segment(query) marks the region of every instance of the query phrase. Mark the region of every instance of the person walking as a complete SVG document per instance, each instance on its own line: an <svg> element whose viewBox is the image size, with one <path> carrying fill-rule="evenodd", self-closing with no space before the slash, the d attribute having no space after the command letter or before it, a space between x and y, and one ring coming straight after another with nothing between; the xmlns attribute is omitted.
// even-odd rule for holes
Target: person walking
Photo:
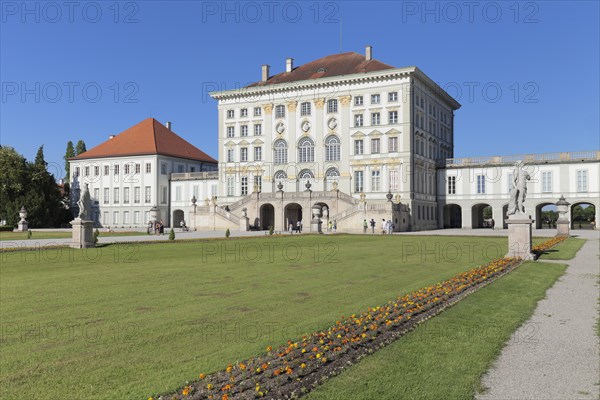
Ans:
<svg viewBox="0 0 600 400"><path fill-rule="evenodd" d="M294 226L292 222L290 222L288 228L290 234L293 234L293 226Z"/></svg>
<svg viewBox="0 0 600 400"><path fill-rule="evenodd" d="M495 221L492 217L491 224L491 229L494 230L495 225Z"/></svg>
<svg viewBox="0 0 600 400"><path fill-rule="evenodd" d="M334 218L333 223L333 232L336 233L337 231L337 222Z"/></svg>
<svg viewBox="0 0 600 400"><path fill-rule="evenodd" d="M364 219L363 224L363 234L366 234L367 232L368 227L368 223L366 219Z"/></svg>
<svg viewBox="0 0 600 400"><path fill-rule="evenodd" d="M299 221L301 220L297 221L297 233L301 233L301 221Z"/></svg>
<svg viewBox="0 0 600 400"><path fill-rule="evenodd" d="M390 234L391 235L393 231L393 225L391 220L388 220L387 222L387 226L388 234Z"/></svg>
<svg viewBox="0 0 600 400"><path fill-rule="evenodd" d="M370 224L372 229L372 233L374 234L376 223L374 219L371 219Z"/></svg>
<svg viewBox="0 0 600 400"><path fill-rule="evenodd" d="M387 221L384 219L382 219L382 234L384 234L385 236L387 229Z"/></svg>

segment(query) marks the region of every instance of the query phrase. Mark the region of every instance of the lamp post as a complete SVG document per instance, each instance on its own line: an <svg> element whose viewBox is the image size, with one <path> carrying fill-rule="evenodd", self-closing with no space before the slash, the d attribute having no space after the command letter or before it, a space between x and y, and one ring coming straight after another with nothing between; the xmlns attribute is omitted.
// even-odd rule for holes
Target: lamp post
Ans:
<svg viewBox="0 0 600 400"><path fill-rule="evenodd" d="M191 200L193 207L193 213L194 215L193 220L194 218L193 227L194 231L196 231L196 210L197 204L196 206L197 199L195 196L194 194Z"/></svg>

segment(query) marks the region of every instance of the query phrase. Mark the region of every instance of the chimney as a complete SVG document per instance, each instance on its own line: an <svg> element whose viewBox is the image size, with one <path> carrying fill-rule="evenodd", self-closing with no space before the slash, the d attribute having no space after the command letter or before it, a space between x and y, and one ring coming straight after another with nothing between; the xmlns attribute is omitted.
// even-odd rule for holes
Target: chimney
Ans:
<svg viewBox="0 0 600 400"><path fill-rule="evenodd" d="M371 45L367 45L365 51L365 57L366 61L368 61L372 60L372 47Z"/></svg>
<svg viewBox="0 0 600 400"><path fill-rule="evenodd" d="M166 128L171 131L172 123L169 121L167 121L166 124Z"/></svg>
<svg viewBox="0 0 600 400"><path fill-rule="evenodd" d="M261 81L264 82L268 81L269 75L270 66L265 64L263 65L262 66L262 77Z"/></svg>
<svg viewBox="0 0 600 400"><path fill-rule="evenodd" d="M286 58L286 72L291 72L293 69L293 58Z"/></svg>
<svg viewBox="0 0 600 400"><path fill-rule="evenodd" d="M114 138L116 136L114 135L110 135L109 138L109 140Z"/></svg>

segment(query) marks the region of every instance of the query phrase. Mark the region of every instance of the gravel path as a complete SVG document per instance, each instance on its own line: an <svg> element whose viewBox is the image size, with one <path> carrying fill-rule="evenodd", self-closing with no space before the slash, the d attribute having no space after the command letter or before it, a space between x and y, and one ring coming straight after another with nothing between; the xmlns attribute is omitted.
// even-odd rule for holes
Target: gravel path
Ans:
<svg viewBox="0 0 600 400"><path fill-rule="evenodd" d="M598 307L599 289L599 239L597 234L588 236L587 241L573 260L565 261L569 266L566 272L546 294L546 299L540 301L532 317L516 331L508 345L503 349L500 356L482 380L482 387L489 389L484 393L477 396L478 400L500 399L504 400L513 399L598 399L600 395L600 355L599 338L595 327L599 313Z"/></svg>

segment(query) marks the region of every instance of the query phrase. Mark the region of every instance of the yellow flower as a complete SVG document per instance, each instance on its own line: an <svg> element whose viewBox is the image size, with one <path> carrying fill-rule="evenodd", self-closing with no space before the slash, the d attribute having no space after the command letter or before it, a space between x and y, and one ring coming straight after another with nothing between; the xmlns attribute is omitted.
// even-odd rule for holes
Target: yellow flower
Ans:
<svg viewBox="0 0 600 400"><path fill-rule="evenodd" d="M321 356L321 355L319 352L316 356L316 358L320 358Z"/></svg>
<svg viewBox="0 0 600 400"><path fill-rule="evenodd" d="M306 364L304 363L303 363L299 366L303 369L306 368Z"/></svg>
<svg viewBox="0 0 600 400"><path fill-rule="evenodd" d="M208 390L212 390L213 386L212 384L208 384L207 387Z"/></svg>

